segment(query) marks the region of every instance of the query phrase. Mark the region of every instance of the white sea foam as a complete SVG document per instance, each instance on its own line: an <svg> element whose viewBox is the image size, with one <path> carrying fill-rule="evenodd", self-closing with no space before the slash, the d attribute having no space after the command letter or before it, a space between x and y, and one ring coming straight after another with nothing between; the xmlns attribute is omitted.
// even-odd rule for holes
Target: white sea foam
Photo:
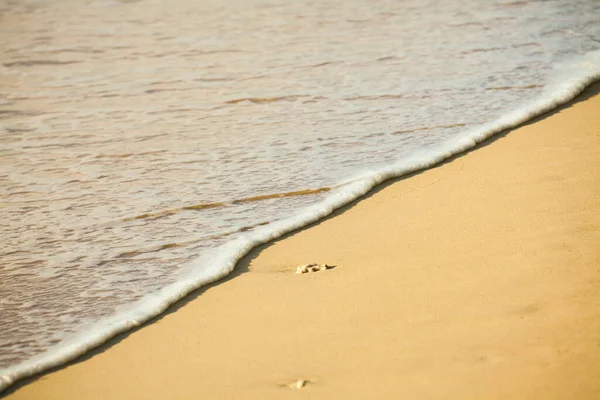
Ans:
<svg viewBox="0 0 600 400"><path fill-rule="evenodd" d="M186 275L174 283L146 296L134 305L111 317L102 319L88 329L44 353L33 357L22 363L0 370L0 391L4 390L16 381L70 361L100 345L116 335L131 330L163 312L171 305L200 287L223 278L232 272L236 263L253 248L278 238L285 234L325 218L335 210L359 198L384 181L433 166L449 158L472 148L484 140L498 133L517 126L572 100L590 84L600 79L600 51L594 51L581 58L557 65L553 80L536 99L527 103L495 120L464 132L457 138L447 141L427 150L418 151L394 164L369 172L350 180L327 196L323 201L307 208L295 216L277 221L267 226L260 227L223 245L210 254L202 256L188 266Z"/></svg>

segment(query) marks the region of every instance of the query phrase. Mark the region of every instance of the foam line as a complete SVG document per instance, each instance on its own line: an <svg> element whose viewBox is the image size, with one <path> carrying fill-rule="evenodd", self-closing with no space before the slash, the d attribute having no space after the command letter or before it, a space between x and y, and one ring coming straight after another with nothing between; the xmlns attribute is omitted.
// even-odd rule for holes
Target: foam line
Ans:
<svg viewBox="0 0 600 400"><path fill-rule="evenodd" d="M221 279L232 272L237 262L255 247L278 238L285 234L313 223L329 215L335 210L363 196L376 186L387 180L431 167L453 156L472 148L484 140L504 130L515 127L572 100L593 82L600 80L600 51L595 51L576 61L557 65L554 84L549 85L539 98L487 124L465 131L463 136L426 150L421 150L394 164L347 181L345 185L331 191L331 195L319 204L306 208L299 214L256 229L218 248L213 254L204 256L196 260L190 265L184 278L146 297L132 306L111 317L103 319L92 325L85 334L78 334L44 353L11 367L0 370L0 392L19 380L71 361L119 334L130 330L162 313L171 305L200 287Z"/></svg>

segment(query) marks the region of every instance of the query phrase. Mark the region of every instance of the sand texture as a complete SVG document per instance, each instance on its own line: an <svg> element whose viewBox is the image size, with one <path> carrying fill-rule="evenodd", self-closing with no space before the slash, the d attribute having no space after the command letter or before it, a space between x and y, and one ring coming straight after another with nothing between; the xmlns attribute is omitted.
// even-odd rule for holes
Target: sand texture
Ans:
<svg viewBox="0 0 600 400"><path fill-rule="evenodd" d="M189 301L144 327L113 341L83 360L10 389L7 399L366 399L600 399L600 96L597 84L571 104L432 169L386 185L367 198L349 206L327 220L254 251L239 264L235 274L224 282L202 289ZM336 267L312 273L296 273L297 265L322 262Z"/></svg>

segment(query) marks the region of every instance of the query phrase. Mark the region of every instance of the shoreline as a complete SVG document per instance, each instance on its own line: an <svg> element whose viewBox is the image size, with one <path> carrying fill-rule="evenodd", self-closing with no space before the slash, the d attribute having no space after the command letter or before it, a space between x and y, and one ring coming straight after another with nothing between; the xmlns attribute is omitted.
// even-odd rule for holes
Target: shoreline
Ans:
<svg viewBox="0 0 600 400"><path fill-rule="evenodd" d="M589 164L599 153L588 140L600 140L598 111L600 104L597 82L569 104L432 168L387 183L324 220L252 251L226 280L200 289L201 293L148 325L95 350L86 362L75 362L27 385L17 383L6 398L31 398L42 392L46 398L86 397L151 398L192 396L200 383L194 373L206 378L205 394L220 398L238 394L246 398L305 394L316 397L350 397L410 395L429 398L448 394L482 396L484 392L460 392L447 376L477 381L480 390L505 390L503 395L548 398L551 379L537 379L535 388L541 392L506 392L514 387L494 387L511 375L509 370L525 360L508 351L518 344L536 347L524 357L536 366L519 370L534 377L544 372L539 360L552 364L568 356L553 354L553 350L574 352L563 336L548 338L540 348L527 329L541 335L540 328L559 330L559 317L573 324L569 307L553 299L547 287L537 288L531 284L540 278L566 298L563 282L581 285L599 288L597 271L591 269L575 279L563 266L584 238L586 263L598 262L600 252L593 248L600 229L600 221L592 213L598 209L598 165ZM593 345L593 327L576 353L591 353L592 359L580 358L599 372L600 346ZM335 269L321 273L294 275L295 266L309 262L324 262L338 265ZM588 323L600 328L600 314L583 306ZM586 376L579 367L578 387L600 394L600 388L580 379ZM477 368L487 371L494 367L503 372L505 379L477 375ZM289 389L286 385L300 378L310 382L300 392ZM143 354L166 340L177 348L161 348L157 354ZM473 333L487 333L478 350L468 343L479 343ZM559 125L578 132L567 135L554 132ZM539 262L557 266L552 278ZM521 219L508 224L498 210ZM574 234L567 229L573 221L582 229ZM431 332L427 327L447 330L449 335ZM520 330L523 338L505 339ZM558 223L563 229L558 236L552 230ZM509 265L523 267L499 273ZM393 357L385 352L386 348L398 350ZM583 210L572 211L569 206L580 204ZM525 286L517 294L511 284ZM588 300L598 302L599 297L591 293ZM530 390L520 377L521 390ZM503 204L500 193L509 195ZM457 311L450 304L465 306ZM485 237L493 232L495 241ZM393 305L404 319L394 313ZM457 326L457 317L465 326ZM210 340L222 336L215 344Z"/></svg>

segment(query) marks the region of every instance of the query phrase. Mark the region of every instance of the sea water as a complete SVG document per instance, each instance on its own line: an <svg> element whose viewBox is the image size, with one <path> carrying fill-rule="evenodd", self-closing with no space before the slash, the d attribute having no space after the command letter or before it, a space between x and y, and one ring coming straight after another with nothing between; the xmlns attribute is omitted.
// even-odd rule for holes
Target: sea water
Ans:
<svg viewBox="0 0 600 400"><path fill-rule="evenodd" d="M0 256L0 390L20 378L67 361L120 332L144 322L196 288L227 275L238 260L253 247L323 217L387 179L427 167L567 101L600 76L600 2L592 0L511 1L350 0L346 1L227 0L220 1L98 0L8 0L0 3Z"/></svg>

